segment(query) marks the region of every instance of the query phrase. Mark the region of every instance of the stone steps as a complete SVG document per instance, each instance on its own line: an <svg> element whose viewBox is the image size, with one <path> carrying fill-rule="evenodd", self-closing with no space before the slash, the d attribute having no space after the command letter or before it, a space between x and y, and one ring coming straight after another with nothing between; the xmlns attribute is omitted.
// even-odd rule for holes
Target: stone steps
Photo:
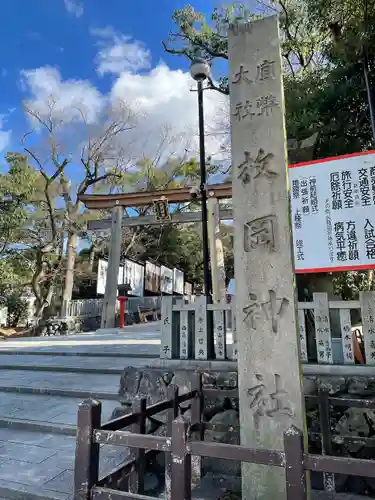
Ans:
<svg viewBox="0 0 375 500"><path fill-rule="evenodd" d="M124 367L130 364L147 364L156 355L144 352L145 357L140 360L134 357L135 344L128 344L124 341L136 342L136 339L105 335L95 336L79 335L65 338L25 339L18 341L5 341L0 344L0 498L23 500L66 500L72 498L76 425L78 404L84 399L92 397L102 401L102 420L110 420L113 410L119 405L118 394L120 375ZM105 475L128 458L129 450L124 448L105 446L101 452L101 475ZM100 352L100 339L104 342ZM146 344L142 344L145 351Z"/></svg>
<svg viewBox="0 0 375 500"><path fill-rule="evenodd" d="M75 429L77 417L77 408L82 399L73 397L49 395L32 393L28 394L21 392L14 393L10 392L2 392L0 388L0 427L5 427L34 430L47 429L49 425L52 432L75 435ZM117 399L107 399L101 398L102 406L102 417L104 422L110 419L113 411L118 405ZM88 393L86 397L91 396ZM61 432L58 431L61 426Z"/></svg>
<svg viewBox="0 0 375 500"><path fill-rule="evenodd" d="M116 355L115 353L107 353L105 357L96 355L86 356L82 354L61 352L48 353L35 351L22 353L11 351L0 351L0 377L2 372L19 371L66 373L83 373L107 375L120 375L125 367L130 364L133 366L141 366L151 363L157 359L154 355L139 357L123 355ZM12 377L11 373L8 373L8 377ZM108 355L113 354L113 356Z"/></svg>

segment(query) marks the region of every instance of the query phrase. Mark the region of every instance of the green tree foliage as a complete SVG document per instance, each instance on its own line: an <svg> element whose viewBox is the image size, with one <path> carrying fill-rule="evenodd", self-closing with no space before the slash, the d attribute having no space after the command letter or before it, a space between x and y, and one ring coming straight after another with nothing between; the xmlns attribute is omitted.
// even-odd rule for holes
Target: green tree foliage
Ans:
<svg viewBox="0 0 375 500"><path fill-rule="evenodd" d="M0 174L0 258L7 250L11 244L18 242L19 231L28 218L28 214L27 205L35 190L35 185L37 176L34 170L23 159L9 155L7 156L8 169L6 174Z"/></svg>
<svg viewBox="0 0 375 500"><path fill-rule="evenodd" d="M228 6L214 8L211 17L207 20L203 13L197 12L192 6L187 5L182 9L174 11L172 18L177 28L170 33L167 43L163 42L165 50L170 53L184 56L191 60L198 56L203 57L214 66L219 59L228 60L228 46L227 37L229 25L237 20L244 21L253 21L261 18L265 15L278 13L280 17L280 26L282 34L282 50L286 71L290 73L295 77L301 73L309 71L321 61L320 51L323 35L317 30L312 30L307 17L307 5L299 0L277 0L279 1L258 2L258 7L253 10L248 9L242 4L235 3ZM209 87L224 94L229 94L228 78L226 74L218 76L218 84L213 81L209 81Z"/></svg>
<svg viewBox="0 0 375 500"><path fill-rule="evenodd" d="M13 245L9 250L10 261L25 285L30 285L36 298L37 316L41 315L45 307L50 304L55 290L56 281L61 275L63 256L63 235L64 215L56 203L59 192L59 184L56 176L49 176L45 170L38 170L28 163L28 156L18 153L8 153L7 158L10 167L7 173L0 178L0 185L5 186L8 192L18 194L21 184L26 191L22 200L24 215L22 222L13 232Z"/></svg>
<svg viewBox="0 0 375 500"><path fill-rule="evenodd" d="M228 69L225 65L217 66L215 62L227 59L227 30L230 23L239 19L249 21L275 12L279 13L285 73L286 120L288 137L300 140L318 132L319 136L316 151L316 158L353 152L365 149L372 145L366 90L363 77L363 45L367 48L369 56L370 78L374 77L373 72L375 53L375 4L373 0L368 0L367 24L365 24L364 7L366 3L343 0L337 3L332 0L270 0L266 2L257 2L257 6L251 11L238 4L214 9L210 20L187 4L183 10L176 10L172 17L177 28L170 33L169 40L163 44L168 52L192 59L199 54L211 61L215 75L218 68ZM220 73L216 81L211 81L208 86L225 94L229 93L227 76Z"/></svg>
<svg viewBox="0 0 375 500"><path fill-rule="evenodd" d="M172 17L176 27L170 34L168 41L162 43L169 53L181 55L191 60L198 55L205 57L212 64L214 76L219 73L216 81L210 81L207 87L229 95L228 78L219 71L227 72L227 65L217 65L218 60L227 61L227 30L230 23L237 20L250 21L275 12L279 14L284 68L284 81L286 108L286 121L288 138L302 140L317 133L318 138L315 150L315 158L322 158L370 149L374 147L364 75L364 55L367 55L370 84L375 82L375 0L366 0L355 2L348 0L266 0L257 2L252 11L239 4L214 9L209 20L188 5L183 9L175 11ZM342 273L335 280L336 291L346 297L357 295L358 287L371 288L370 273Z"/></svg>
<svg viewBox="0 0 375 500"><path fill-rule="evenodd" d="M10 328L16 328L19 324L27 319L28 311L28 305L27 301L23 297L19 290L15 290L10 293L6 295L2 301L2 303L7 309L7 326Z"/></svg>

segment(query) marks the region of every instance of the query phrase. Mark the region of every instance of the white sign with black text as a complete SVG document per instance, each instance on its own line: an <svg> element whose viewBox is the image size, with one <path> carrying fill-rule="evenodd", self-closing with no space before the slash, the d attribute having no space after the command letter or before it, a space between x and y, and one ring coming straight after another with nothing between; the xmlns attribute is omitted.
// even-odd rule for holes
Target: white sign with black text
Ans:
<svg viewBox="0 0 375 500"><path fill-rule="evenodd" d="M296 273L324 272L375 268L375 152L367 152L293 165L289 166L289 176L295 263Z"/></svg>
<svg viewBox="0 0 375 500"><path fill-rule="evenodd" d="M164 266L161 266L161 280L160 287L161 293L172 295L173 293L173 270Z"/></svg>
<svg viewBox="0 0 375 500"><path fill-rule="evenodd" d="M96 290L97 294L104 295L105 293L106 282L107 278L108 262L102 259L99 259L98 262L97 284L97 286Z"/></svg>
<svg viewBox="0 0 375 500"><path fill-rule="evenodd" d="M183 295L184 293L184 272L176 268L174 268L173 273L173 279L174 283L173 287L173 291L178 294Z"/></svg>
<svg viewBox="0 0 375 500"><path fill-rule="evenodd" d="M125 259L124 264L123 284L129 284L131 288L128 295L132 296L143 297L144 293L144 274L145 270L143 265L127 259Z"/></svg>
<svg viewBox="0 0 375 500"><path fill-rule="evenodd" d="M118 280L118 285L120 285L124 284L124 266L119 265Z"/></svg>

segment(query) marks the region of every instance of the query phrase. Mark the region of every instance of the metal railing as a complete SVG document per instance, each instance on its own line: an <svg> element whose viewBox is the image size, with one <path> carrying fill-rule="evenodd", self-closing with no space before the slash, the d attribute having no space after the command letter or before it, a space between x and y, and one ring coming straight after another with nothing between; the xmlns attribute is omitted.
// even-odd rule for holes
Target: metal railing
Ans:
<svg viewBox="0 0 375 500"><path fill-rule="evenodd" d="M320 411L322 456L305 452L302 432L293 425L284 434L284 450L251 449L244 446L202 441L204 430L228 431L228 426L203 422L203 396L213 398L219 394L234 398L237 389L202 389L202 375L197 374L189 393L179 395L177 386L169 385L166 400L147 407L145 398L134 401L131 413L101 425L101 403L90 399L79 406L75 465L74 500L120 500L127 499L150 500L154 497L144 495L145 473L148 461L158 453L166 453L165 480L166 499L190 500L192 487L199 482L202 474L202 457L207 457L238 461L285 469L287 500L307 500L306 471L323 472L325 491L335 492L334 474L375 478L374 460L331 456L334 437L331 433L330 422L330 406L374 408L375 402L367 400L343 399L329 396L328 392L321 391L319 396L306 396L307 400L317 403ZM103 477L99 479L99 445L125 446L132 449L132 458ZM167 410L167 438L146 434L146 418ZM189 422L178 416L180 403L191 402L191 417ZM339 439L348 442L363 442L364 438L340 435ZM131 432L123 430L131 426ZM190 438L194 432L194 441Z"/></svg>

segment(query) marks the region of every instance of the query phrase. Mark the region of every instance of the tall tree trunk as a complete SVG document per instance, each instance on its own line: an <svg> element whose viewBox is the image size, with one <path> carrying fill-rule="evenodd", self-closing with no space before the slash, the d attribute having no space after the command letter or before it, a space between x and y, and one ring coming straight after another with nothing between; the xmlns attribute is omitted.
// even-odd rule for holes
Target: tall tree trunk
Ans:
<svg viewBox="0 0 375 500"><path fill-rule="evenodd" d="M49 284L47 293L45 298L44 299L41 295L37 300L36 308L35 310L36 326L38 325L40 320L42 319L43 313L45 308L50 306L51 304L54 291L54 284L52 283L50 284Z"/></svg>
<svg viewBox="0 0 375 500"><path fill-rule="evenodd" d="M61 314L62 316L66 316L67 312L68 304L72 297L73 286L74 282L74 272L76 256L76 249L78 242L78 237L76 233L70 232L68 234L67 249L66 270L65 275Z"/></svg>

